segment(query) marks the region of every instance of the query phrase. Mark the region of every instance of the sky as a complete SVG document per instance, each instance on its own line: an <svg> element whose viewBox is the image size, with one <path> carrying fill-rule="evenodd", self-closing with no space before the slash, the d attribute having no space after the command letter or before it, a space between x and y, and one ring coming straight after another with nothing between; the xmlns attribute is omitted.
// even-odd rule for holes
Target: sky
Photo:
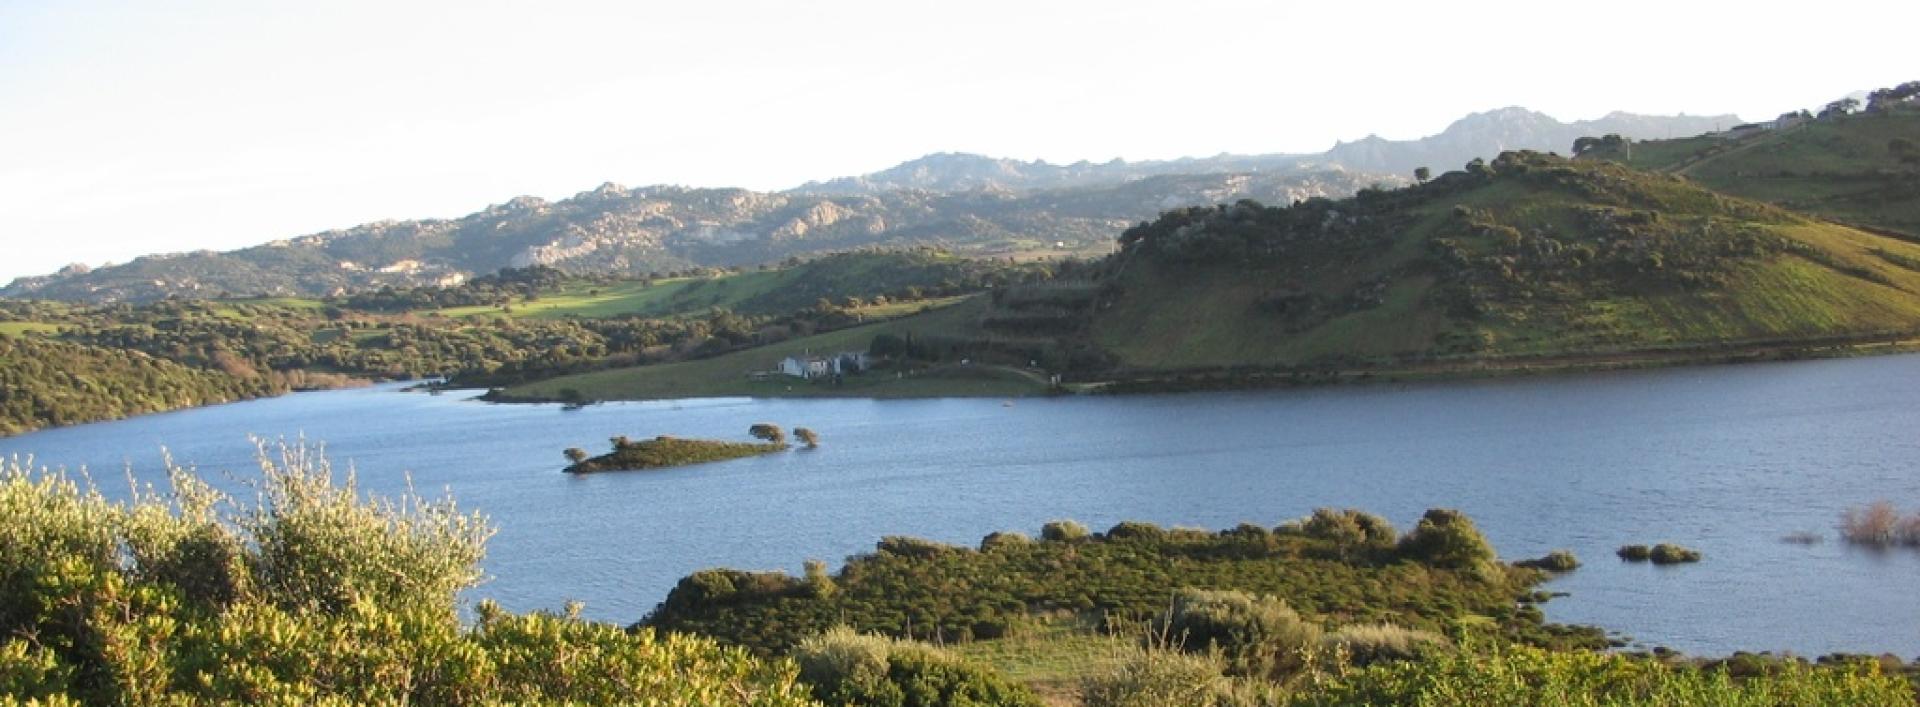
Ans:
<svg viewBox="0 0 1920 707"><path fill-rule="evenodd" d="M875 171L931 152L958 151L1058 162L1153 159L1231 153L1315 152L1371 134L1402 140L1433 134L1467 113L1518 104L1570 121L1612 112L1737 114L1752 120L1819 105L1847 93L1920 78L1920 64L1903 38L1871 39L1877 28L1914 27L1920 3L1834 0L1783 12L1755 2L1277 2L809 1L377 2L0 0L0 282L78 262L96 266L149 253L234 248L376 220L460 216L523 194L558 199L608 182L786 189L810 180Z"/></svg>

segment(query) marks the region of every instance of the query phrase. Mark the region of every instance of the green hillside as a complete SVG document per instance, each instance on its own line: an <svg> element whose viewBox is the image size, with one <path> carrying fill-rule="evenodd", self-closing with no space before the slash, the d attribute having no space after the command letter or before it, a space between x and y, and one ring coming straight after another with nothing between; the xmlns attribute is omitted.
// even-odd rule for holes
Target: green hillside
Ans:
<svg viewBox="0 0 1920 707"><path fill-rule="evenodd" d="M1535 153L1512 153L1403 191L1368 191L1345 201L1312 200L1283 209L1250 203L1176 211L1126 232L1122 251L1097 277L1104 294L1086 328L1090 341L1115 356L1123 370L1227 367L1366 366L1513 356L1573 356L1837 337L1900 335L1920 327L1920 245L1803 217L1769 205L1717 195L1679 177L1643 173L1609 162L1571 160Z"/></svg>
<svg viewBox="0 0 1920 707"><path fill-rule="evenodd" d="M1582 156L1622 162L1636 168L1673 172L1718 192L1758 200L1837 221L1898 232L1911 237L1920 237L1920 109L1901 107L1873 112L1828 116L1788 128L1764 131L1739 139L1711 136L1611 145Z"/></svg>

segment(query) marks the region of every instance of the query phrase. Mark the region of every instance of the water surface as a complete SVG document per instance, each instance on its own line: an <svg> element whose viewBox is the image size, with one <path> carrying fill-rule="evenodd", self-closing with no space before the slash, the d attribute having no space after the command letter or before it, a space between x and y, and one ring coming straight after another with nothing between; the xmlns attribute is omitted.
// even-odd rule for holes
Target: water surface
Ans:
<svg viewBox="0 0 1920 707"><path fill-rule="evenodd" d="M893 533L971 544L995 529L1035 531L1048 519L1075 518L1099 530L1123 519L1222 529L1246 520L1270 526L1326 505L1370 509L1406 530L1428 506L1458 507L1473 516L1507 560L1571 548L1587 565L1547 587L1572 594L1545 607L1551 620L1601 625L1640 641L1697 653L1766 650L1920 653L1920 551L1870 552L1838 542L1833 527L1843 508L1885 498L1915 510L1920 492L1920 355L1483 381L1214 394L1004 400L702 400L609 404L568 412L551 405L486 405L461 392L435 396L386 387L299 395L0 438L0 455L32 453L44 464L88 467L109 493L123 492L127 464L138 479L160 481L160 448L212 475L255 473L248 434L324 439L335 462L352 462L365 489L450 489L464 507L485 511L500 528L484 565L492 579L477 592L516 610L559 607L566 599L584 600L589 617L622 622L638 620L685 574L709 566L797 571L806 557L838 561ZM680 469L574 477L559 473L564 447L604 450L610 435L742 438L754 422L813 427L824 436L822 448ZM1611 554L1621 544L1676 541L1705 551L1705 563L1674 568L1620 563ZM1779 540L1792 531L1819 531L1828 541L1808 547Z"/></svg>

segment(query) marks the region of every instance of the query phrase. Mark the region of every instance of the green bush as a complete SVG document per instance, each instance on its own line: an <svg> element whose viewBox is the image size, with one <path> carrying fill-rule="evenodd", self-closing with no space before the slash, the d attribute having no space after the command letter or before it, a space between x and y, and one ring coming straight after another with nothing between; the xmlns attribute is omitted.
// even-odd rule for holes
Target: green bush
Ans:
<svg viewBox="0 0 1920 707"><path fill-rule="evenodd" d="M1516 566L1543 570L1551 572L1568 572L1577 569L1580 565L1578 559L1572 552L1565 550L1554 550L1544 557L1516 562Z"/></svg>
<svg viewBox="0 0 1920 707"><path fill-rule="evenodd" d="M1256 596L1243 592L1186 588L1175 592L1169 611L1155 630L1171 644L1189 652L1217 652L1223 657L1228 675L1283 677L1306 665L1308 652L1319 645L1322 633L1319 626L1304 620L1283 601L1272 596Z"/></svg>
<svg viewBox="0 0 1920 707"><path fill-rule="evenodd" d="M876 545L877 551L881 553L924 559L932 558L964 549L959 547L926 539L906 536L885 536Z"/></svg>
<svg viewBox="0 0 1920 707"><path fill-rule="evenodd" d="M1008 531L1010 532L995 532L983 537L978 550L984 552L1003 547L1014 547L1030 545L1033 543L1032 539L1023 533Z"/></svg>
<svg viewBox="0 0 1920 707"><path fill-rule="evenodd" d="M1468 517L1456 510L1444 509L1429 509L1415 527L1399 544L1401 555L1440 568L1482 571L1490 569L1495 556L1493 548Z"/></svg>
<svg viewBox="0 0 1920 707"><path fill-rule="evenodd" d="M1819 669L1795 662L1772 674L1737 680L1725 671L1700 669L1611 653L1580 651L1552 651L1516 646L1485 652L1469 650L1435 652L1423 660L1376 664L1364 669L1324 676L1285 704L1307 707L1361 705L1398 705L1444 707L1456 705L1712 705L1716 707L1774 707L1780 705L1828 705L1913 707L1916 692L1901 679L1880 674L1877 664L1854 664Z"/></svg>
<svg viewBox="0 0 1920 707"><path fill-rule="evenodd" d="M1649 558L1653 563L1662 565L1699 562L1702 558L1702 553L1696 550L1673 544L1663 543L1655 545L1649 554Z"/></svg>
<svg viewBox="0 0 1920 707"><path fill-rule="evenodd" d="M1042 539L1051 542L1071 542L1090 538L1090 532L1083 524L1070 520L1061 520L1046 523L1042 529Z"/></svg>
<svg viewBox="0 0 1920 707"><path fill-rule="evenodd" d="M790 662L768 662L702 638L675 637L580 621L576 613L512 616L483 601L471 627L457 619L456 593L473 585L489 528L478 516L460 514L451 502L361 497L350 482L336 486L323 457L306 447L283 447L275 458L262 454L261 506L240 509L186 473L172 468L173 493L165 498L144 494L118 505L58 475L8 462L0 468L0 696L0 702L115 704L521 704L538 703L797 706L811 703Z"/></svg>
<svg viewBox="0 0 1920 707"><path fill-rule="evenodd" d="M1215 707L1225 664L1217 654L1190 654L1160 650L1136 649L1119 659L1111 670L1090 676L1083 680L1081 690L1083 707Z"/></svg>
<svg viewBox="0 0 1920 707"><path fill-rule="evenodd" d="M1651 558L1651 550L1647 545L1624 545L1616 551L1616 555L1623 560L1631 562L1644 562Z"/></svg>
<svg viewBox="0 0 1920 707"><path fill-rule="evenodd" d="M1436 633L1382 623L1344 626L1324 638L1323 645L1331 654L1344 656L1349 665L1364 666L1380 662L1418 659L1434 651L1444 649L1450 645L1446 638Z"/></svg>
<svg viewBox="0 0 1920 707"><path fill-rule="evenodd" d="M1156 524L1137 521L1121 521L1107 531L1106 538L1114 540L1126 540L1133 539L1158 542L1165 540L1168 536L1168 532Z"/></svg>
<svg viewBox="0 0 1920 707"><path fill-rule="evenodd" d="M1038 707L1040 703L1031 692L990 669L967 662L947 652L922 643L861 634L841 626L804 641L792 651L803 681L812 687L814 697L827 704L881 707L972 707L977 706Z"/></svg>

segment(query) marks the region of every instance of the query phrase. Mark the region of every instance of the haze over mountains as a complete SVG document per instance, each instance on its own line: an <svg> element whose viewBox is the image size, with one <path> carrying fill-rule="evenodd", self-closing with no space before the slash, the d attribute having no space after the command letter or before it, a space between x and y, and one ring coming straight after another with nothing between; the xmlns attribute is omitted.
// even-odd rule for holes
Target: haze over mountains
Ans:
<svg viewBox="0 0 1920 707"><path fill-rule="evenodd" d="M937 245L977 256L1028 252L1103 252L1127 226L1179 206L1249 200L1282 204L1316 196L1345 196L1371 184L1404 184L1415 167L1428 166L1437 174L1512 149L1566 151L1577 137L1615 133L1638 139L1691 135L1739 123L1735 116L1641 116L1616 112L1597 120L1566 123L1524 109L1509 108L1466 116L1435 136L1401 142L1370 137L1315 155L1232 155L1160 161L1051 164L960 154L934 154L872 174L815 182L784 192L656 186L632 189L610 184L557 202L522 196L459 218L376 222L233 251L155 255L101 268L70 267L52 275L17 278L0 296L97 301L144 301L174 295L323 295L371 288L446 283L505 267L545 264L577 272L641 274L704 266L753 265L795 256L873 246Z"/></svg>

